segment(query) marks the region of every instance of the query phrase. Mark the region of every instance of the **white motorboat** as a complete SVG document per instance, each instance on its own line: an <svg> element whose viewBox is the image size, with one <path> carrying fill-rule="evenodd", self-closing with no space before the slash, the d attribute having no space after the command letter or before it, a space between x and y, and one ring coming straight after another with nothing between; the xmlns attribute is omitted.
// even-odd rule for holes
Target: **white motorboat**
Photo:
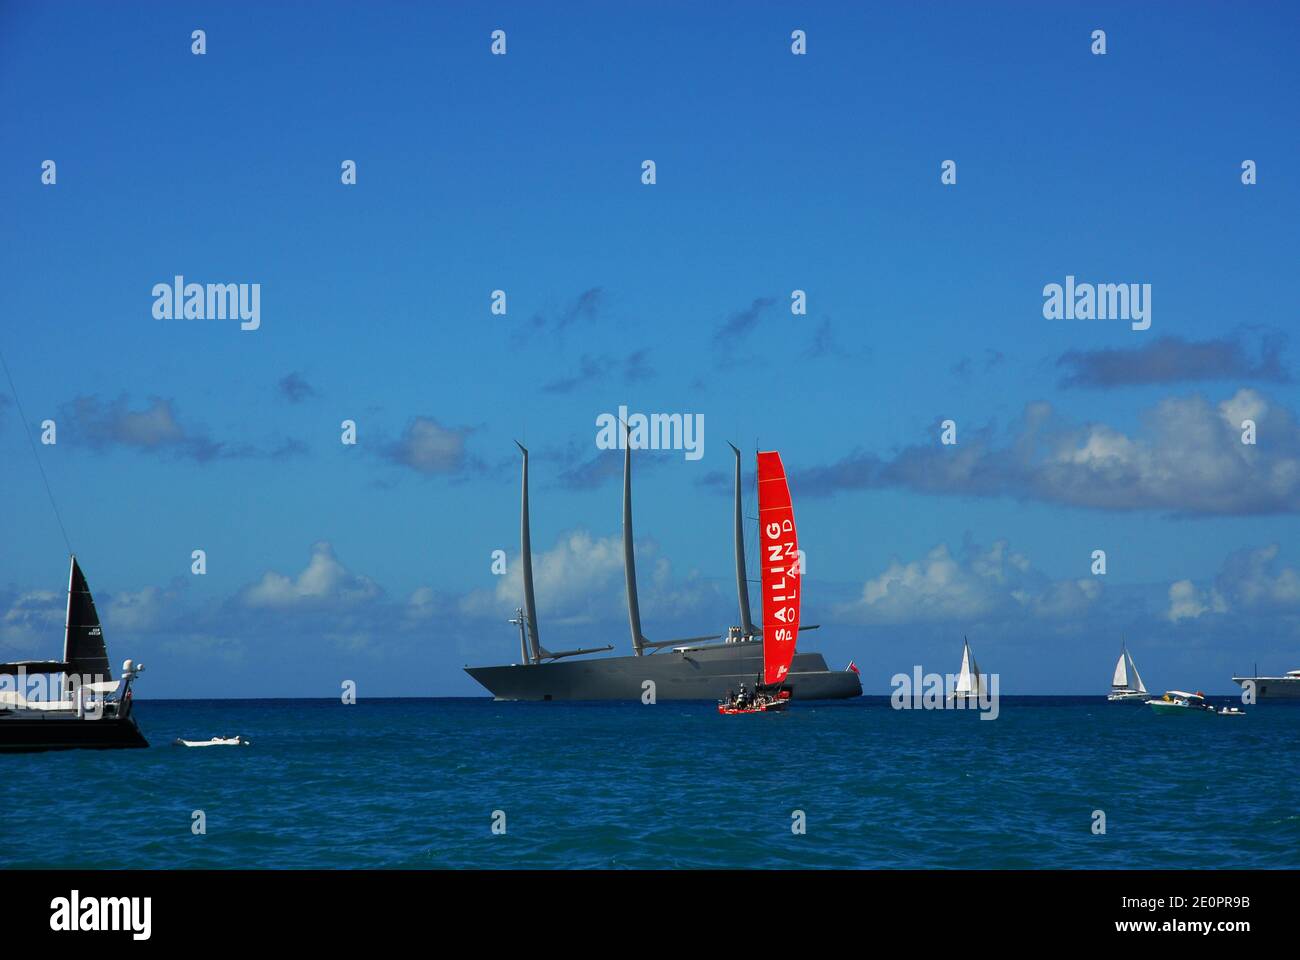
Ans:
<svg viewBox="0 0 1300 960"><path fill-rule="evenodd" d="M178 738L174 741L174 745L188 747L235 746L251 746L251 741L241 736L230 736L228 737L218 737L203 741L189 740Z"/></svg>
<svg viewBox="0 0 1300 960"><path fill-rule="evenodd" d="M1199 692L1193 693L1183 691L1169 690L1161 698L1151 699L1146 702L1158 715L1182 715L1187 714L1216 715L1216 710L1205 701L1204 695Z"/></svg>

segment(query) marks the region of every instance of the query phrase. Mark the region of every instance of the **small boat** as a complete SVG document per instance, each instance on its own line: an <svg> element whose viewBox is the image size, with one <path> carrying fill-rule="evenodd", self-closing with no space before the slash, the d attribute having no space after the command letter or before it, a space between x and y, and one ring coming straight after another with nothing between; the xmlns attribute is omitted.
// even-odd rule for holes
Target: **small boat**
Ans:
<svg viewBox="0 0 1300 960"><path fill-rule="evenodd" d="M172 745L188 747L235 746L250 746L252 742L241 736L228 736L226 737L217 737L203 741L187 740L182 738L175 739Z"/></svg>
<svg viewBox="0 0 1300 960"><path fill-rule="evenodd" d="M964 644L962 662L959 674L953 691L948 698L951 703L962 702L968 705L979 700L981 694L984 690L984 682L977 663L974 658L967 638L963 636Z"/></svg>
<svg viewBox="0 0 1300 960"><path fill-rule="evenodd" d="M1147 704L1159 715L1178 715L1189 714L1216 715L1217 711L1205 701L1204 695L1200 692L1192 693L1174 690L1169 690L1160 698L1148 700Z"/></svg>
<svg viewBox="0 0 1300 960"><path fill-rule="evenodd" d="M779 452L757 452L757 481L761 569L763 672L751 695L718 701L718 714L728 715L782 712L788 707L791 690L785 684L795 653L801 609L800 562L797 534L788 484Z"/></svg>
<svg viewBox="0 0 1300 960"><path fill-rule="evenodd" d="M1106 699L1112 702L1145 702L1150 696L1125 645L1122 643L1121 653L1113 675L1112 688Z"/></svg>
<svg viewBox="0 0 1300 960"><path fill-rule="evenodd" d="M0 676L16 677L15 689L0 690L0 752L31 752L74 749L145 748L149 745L134 719L132 684L144 667L129 659L123 663L120 679L113 679L103 631L88 584L75 555L71 556L63 651L61 660L0 663ZM43 699L27 699L28 677L43 677L48 695Z"/></svg>
<svg viewBox="0 0 1300 960"><path fill-rule="evenodd" d="M1223 706L1218 711L1218 716L1245 716L1245 712L1239 708L1231 706Z"/></svg>
<svg viewBox="0 0 1300 960"><path fill-rule="evenodd" d="M57 660L30 660L0 663L0 752L35 752L76 749L145 748L149 746L134 718L132 684L145 666L130 659L124 660L119 678L114 679L102 626L86 579L69 545L70 560L62 657ZM55 498L46 480L46 489L53 507ZM15 390L14 398L20 412L22 407Z"/></svg>
<svg viewBox="0 0 1300 960"><path fill-rule="evenodd" d="M738 706L734 702L720 701L718 707L719 714L726 715L765 713L770 712L782 712L787 708L789 700L789 691L780 691L776 697L761 697L753 701L747 702L747 706Z"/></svg>

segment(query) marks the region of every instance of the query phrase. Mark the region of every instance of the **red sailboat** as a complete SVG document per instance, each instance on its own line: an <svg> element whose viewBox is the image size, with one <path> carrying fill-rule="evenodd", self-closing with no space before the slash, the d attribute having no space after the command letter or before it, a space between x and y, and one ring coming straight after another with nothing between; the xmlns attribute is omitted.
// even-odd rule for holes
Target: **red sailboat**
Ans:
<svg viewBox="0 0 1300 960"><path fill-rule="evenodd" d="M779 453L773 451L757 453L757 475L762 603L763 673L752 694L746 695L719 703L718 712L727 715L771 712L785 710L791 693L784 685L795 652L800 618L800 559L797 534L788 483Z"/></svg>

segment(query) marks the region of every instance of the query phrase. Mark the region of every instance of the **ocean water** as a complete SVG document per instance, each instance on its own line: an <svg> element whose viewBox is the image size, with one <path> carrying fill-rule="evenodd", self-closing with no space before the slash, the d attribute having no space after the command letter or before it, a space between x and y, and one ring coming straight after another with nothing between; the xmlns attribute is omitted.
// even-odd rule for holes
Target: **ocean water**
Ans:
<svg viewBox="0 0 1300 960"><path fill-rule="evenodd" d="M611 704L495 703L488 700L284 701L137 701L137 717L153 746L147 750L0 755L0 867L278 868L698 868L713 867L914 868L1130 867L1275 868L1300 866L1300 705L1249 706L1246 718L1158 717L1141 704L1109 704L1100 698L1002 698L1000 718L985 722L969 711L894 711L884 698L794 706L786 715L718 717L709 703ZM173 737L249 736L251 747L196 750L170 746ZM192 833L193 812L202 810L207 834ZM1105 812L1106 834L1091 832L1096 810ZM791 832L795 810L804 812L806 834ZM504 813L505 834L492 834L494 810Z"/></svg>

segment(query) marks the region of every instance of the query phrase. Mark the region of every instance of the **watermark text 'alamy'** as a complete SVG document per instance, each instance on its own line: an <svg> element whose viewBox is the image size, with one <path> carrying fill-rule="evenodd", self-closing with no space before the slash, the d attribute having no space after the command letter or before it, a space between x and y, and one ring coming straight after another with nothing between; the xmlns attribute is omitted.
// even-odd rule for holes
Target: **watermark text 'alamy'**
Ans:
<svg viewBox="0 0 1300 960"><path fill-rule="evenodd" d="M701 459L704 453L704 414L675 413L629 414L627 405L620 405L617 415L608 413L598 415L595 422L598 429L596 440L597 448L602 450L623 449L628 445L632 449L671 450L684 450L686 460L693 461Z"/></svg>
<svg viewBox="0 0 1300 960"><path fill-rule="evenodd" d="M1131 329L1138 331L1150 329L1152 319L1152 285L1148 283L1077 283L1074 275L1067 275L1064 284L1050 283L1043 287L1044 304L1042 310L1044 319L1066 319L1131 320Z"/></svg>
<svg viewBox="0 0 1300 960"><path fill-rule="evenodd" d="M260 328L260 283L186 283L183 275L175 275L172 284L161 282L154 285L152 289L154 318L163 320L180 319L213 320L240 319L240 330L251 331Z"/></svg>

